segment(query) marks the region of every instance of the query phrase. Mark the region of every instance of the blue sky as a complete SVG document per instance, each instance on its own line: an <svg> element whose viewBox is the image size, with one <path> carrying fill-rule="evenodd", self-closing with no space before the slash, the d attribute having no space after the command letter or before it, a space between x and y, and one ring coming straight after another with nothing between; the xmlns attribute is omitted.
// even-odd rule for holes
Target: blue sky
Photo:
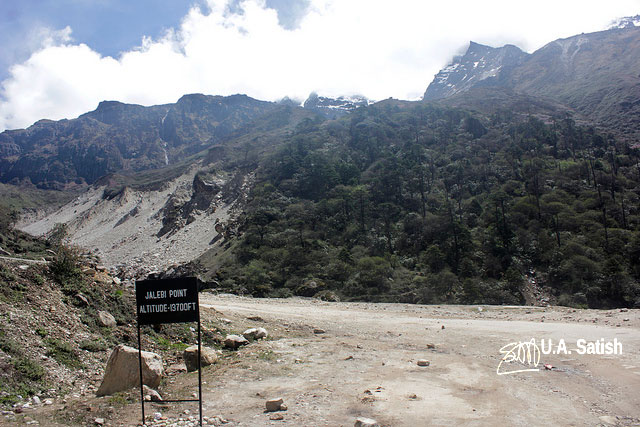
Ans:
<svg viewBox="0 0 640 427"><path fill-rule="evenodd" d="M168 28L177 27L194 2L177 0L130 0L126 1L92 0L5 0L0 3L0 45L5 46L0 52L0 77L3 81L8 75L8 69L11 64L25 61L32 54L31 49L37 45L39 36L38 31L44 28L53 29L60 29L71 26L73 39L86 43L90 47L104 55L115 56L122 52L140 44L143 36L160 37Z"/></svg>
<svg viewBox="0 0 640 427"><path fill-rule="evenodd" d="M516 2L512 0L454 0L447 2L413 0L0 0L0 129L26 127L41 118L55 119L72 118L95 108L104 99L147 105L175 102L182 94L196 92L225 95L244 93L259 99L274 100L287 96L303 101L311 91L330 96L361 94L373 99L395 98L419 99L436 72L468 46L470 40L494 46L512 43L530 52L555 39L603 29L616 18L640 13L640 0L540 0L536 2Z"/></svg>
<svg viewBox="0 0 640 427"><path fill-rule="evenodd" d="M38 44L42 29L60 29L70 26L73 39L86 44L91 48L103 55L117 57L121 52L129 50L139 45L143 37L159 38L169 29L178 27L182 19L193 6L200 6L206 8L206 1L186 0L5 0L0 3L0 46L4 46L0 53L0 82L8 76L8 69L12 65L26 60ZM297 20L306 8L307 2L303 0L270 0L265 3L278 11L280 24L287 28L294 28ZM233 3L230 8L237 7L237 2Z"/></svg>

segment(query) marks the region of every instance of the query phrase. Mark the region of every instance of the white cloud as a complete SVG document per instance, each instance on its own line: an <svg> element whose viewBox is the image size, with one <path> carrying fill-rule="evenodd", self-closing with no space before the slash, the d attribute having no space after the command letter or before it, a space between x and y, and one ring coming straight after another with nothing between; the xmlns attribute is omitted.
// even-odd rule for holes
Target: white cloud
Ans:
<svg viewBox="0 0 640 427"><path fill-rule="evenodd" d="M420 97L436 72L463 46L471 40L496 46L511 42L531 51L556 38L602 29L616 17L636 14L640 8L640 0L623 0L608 2L585 0L558 1L542 0L534 4L502 0L488 2L466 1L436 3L419 0L311 0L306 14L291 31L280 27L275 9L266 8L264 0L245 0L239 3L240 13L229 13L228 0L208 0L209 10L192 9L178 28L171 30L160 40L144 39L139 47L116 58L103 57L86 46L72 41L70 28L41 34L41 45L24 63L14 65L0 89L0 129L25 127L42 118L71 118L95 108L99 101L107 99L146 105L174 102L183 94L196 92L225 95L241 92L260 99L274 100L287 96L303 99L312 91L332 96L359 93L374 99L388 98L415 99Z"/></svg>

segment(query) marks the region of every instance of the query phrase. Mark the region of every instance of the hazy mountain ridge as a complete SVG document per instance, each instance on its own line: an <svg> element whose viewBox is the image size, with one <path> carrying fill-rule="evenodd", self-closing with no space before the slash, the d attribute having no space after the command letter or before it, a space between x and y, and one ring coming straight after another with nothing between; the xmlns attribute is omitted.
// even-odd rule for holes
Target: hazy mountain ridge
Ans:
<svg viewBox="0 0 640 427"><path fill-rule="evenodd" d="M624 25L620 28L554 40L531 54L518 55L519 63L498 54L508 47L492 48L472 43L464 56L455 58L453 62L437 74L425 93L424 100L434 100L447 98L457 94L466 92L475 87L490 87L507 88L516 92L547 99L575 110L586 118L612 131L629 142L637 141L640 136L640 40L640 29L634 25ZM483 54L491 56L490 67L472 67ZM635 22L633 18L627 18L624 22Z"/></svg>
<svg viewBox="0 0 640 427"><path fill-rule="evenodd" d="M76 119L55 121L43 120L24 130L9 130L0 134L0 181L17 183L26 180L42 188L62 188L72 185L90 184L106 174L123 170L138 171L157 168L173 163L222 140L261 115L278 108L277 104L253 99L245 95L235 95L227 97L193 94L184 96L174 104L146 107L112 101L101 102L96 110L82 115Z"/></svg>

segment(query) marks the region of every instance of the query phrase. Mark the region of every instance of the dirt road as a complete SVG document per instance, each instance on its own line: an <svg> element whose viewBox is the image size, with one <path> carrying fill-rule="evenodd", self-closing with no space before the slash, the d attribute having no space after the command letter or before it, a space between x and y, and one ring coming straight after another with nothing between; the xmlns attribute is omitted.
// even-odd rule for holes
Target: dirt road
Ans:
<svg viewBox="0 0 640 427"><path fill-rule="evenodd" d="M225 333L240 333L250 327L264 326L270 333L269 339L252 343L235 352L225 352L218 363L203 369L203 413L213 424L220 417L228 421L224 426L353 426L357 417L374 418L381 426L614 426L640 425L640 310L575 310L561 307L421 306L395 304L329 303L306 299L255 299L203 293L200 298L202 323L205 329L222 325ZM540 354L539 364L503 363L501 372L537 368L541 370L498 375L496 371L503 355L499 350L509 343L528 342L533 338L542 351L540 340L552 341L554 351L563 339L568 354ZM191 403L164 405L147 403L147 414L161 413L162 418L149 425L194 425L198 405ZM190 398L197 389L197 373L169 375L160 389L165 399ZM580 338L588 342L617 340L622 347L622 355L576 354ZM106 421L105 426L135 426L140 420L139 405L136 399ZM264 413L265 400L281 396L288 407L281 420L272 420L273 413ZM419 358L429 360L429 366L417 366ZM87 405L99 405L100 399L93 398Z"/></svg>
<svg viewBox="0 0 640 427"><path fill-rule="evenodd" d="M640 314L638 310L620 311L573 310L564 308L417 306L390 304L330 303L308 300L269 300L222 296L203 295L200 302L204 310L216 309L212 316L230 320L229 331L241 332L246 327L262 325L270 331L271 339L242 348L234 360L220 368L205 372L204 415L222 415L234 425L352 426L359 415L373 418L383 425L397 426L458 425L640 425ZM502 356L499 349L511 342L527 341L531 339L553 341L553 349L563 339L571 354L541 355L539 371L497 375L496 370ZM576 354L578 340L594 341L602 339L606 342L616 340L622 344L622 354L602 355ZM282 421L273 421L263 412L265 399L281 396L289 408ZM535 366L511 363L502 366L504 372ZM426 367L416 366L417 359L427 359L431 364ZM193 388L194 375L183 386ZM546 370L544 364L551 364L554 369ZM314 333L314 329L323 329L325 333Z"/></svg>

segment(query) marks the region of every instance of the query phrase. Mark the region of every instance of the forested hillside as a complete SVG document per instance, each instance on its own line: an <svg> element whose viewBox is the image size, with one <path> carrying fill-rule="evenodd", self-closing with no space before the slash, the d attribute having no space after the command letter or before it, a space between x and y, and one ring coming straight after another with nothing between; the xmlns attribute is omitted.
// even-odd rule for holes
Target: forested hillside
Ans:
<svg viewBox="0 0 640 427"><path fill-rule="evenodd" d="M524 302L521 290L527 280L548 288L560 304L596 307L640 305L640 233L639 229L640 151L592 128L578 127L570 117L518 116L505 110L487 116L427 103L415 103L390 100L356 110L350 115L333 121L307 120L288 137L281 149L262 164L240 227L241 237L234 247L232 260L215 273L222 287L259 296L315 295L330 298L421 303L474 303L515 304Z"/></svg>

